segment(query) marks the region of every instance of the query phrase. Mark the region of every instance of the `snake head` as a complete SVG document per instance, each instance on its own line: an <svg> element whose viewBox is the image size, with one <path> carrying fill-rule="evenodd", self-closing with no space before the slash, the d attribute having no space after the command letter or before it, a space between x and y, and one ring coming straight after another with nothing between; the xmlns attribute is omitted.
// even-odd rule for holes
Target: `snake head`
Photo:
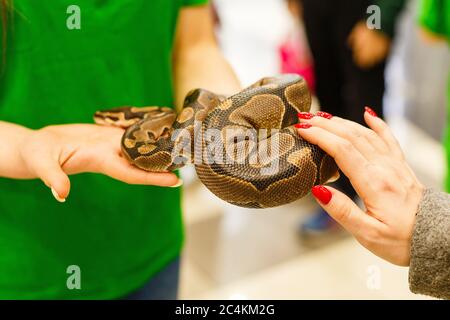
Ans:
<svg viewBox="0 0 450 320"><path fill-rule="evenodd" d="M118 127L126 129L132 126L141 120L150 117L156 117L162 114L173 113L172 109L165 107L158 107L154 106L144 107L125 106L111 109L97 111L94 115L94 119L95 123L102 125L106 125Z"/></svg>

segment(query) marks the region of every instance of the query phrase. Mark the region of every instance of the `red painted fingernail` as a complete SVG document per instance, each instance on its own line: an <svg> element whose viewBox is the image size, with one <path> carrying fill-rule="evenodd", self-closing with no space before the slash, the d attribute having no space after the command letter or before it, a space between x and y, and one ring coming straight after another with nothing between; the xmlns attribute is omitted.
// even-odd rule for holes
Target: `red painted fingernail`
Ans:
<svg viewBox="0 0 450 320"><path fill-rule="evenodd" d="M330 119L334 116L329 113L321 111L320 111L316 113L316 115L323 118Z"/></svg>
<svg viewBox="0 0 450 320"><path fill-rule="evenodd" d="M332 194L326 187L319 185L318 186L314 186L311 191L312 191L313 196L323 204L326 205L330 202L332 198Z"/></svg>
<svg viewBox="0 0 450 320"><path fill-rule="evenodd" d="M313 118L315 116L311 113L307 112L301 112L299 113L298 114L298 118L306 120L309 120Z"/></svg>
<svg viewBox="0 0 450 320"><path fill-rule="evenodd" d="M295 127L299 129L308 129L312 127L312 125L307 123L298 123L300 124L296 124Z"/></svg>
<svg viewBox="0 0 450 320"><path fill-rule="evenodd" d="M372 116L377 117L378 117L377 113L372 109L371 108L366 106L365 109L366 112Z"/></svg>

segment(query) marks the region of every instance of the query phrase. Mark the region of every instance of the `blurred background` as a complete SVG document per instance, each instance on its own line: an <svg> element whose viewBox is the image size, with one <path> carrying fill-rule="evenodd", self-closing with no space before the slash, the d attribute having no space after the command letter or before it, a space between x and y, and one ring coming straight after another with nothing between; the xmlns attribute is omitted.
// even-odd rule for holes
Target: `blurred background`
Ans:
<svg viewBox="0 0 450 320"><path fill-rule="evenodd" d="M309 197L287 206L266 210L248 210L229 205L218 199L202 186L196 177L194 168L190 167L181 171L185 181L184 194L184 209L186 229L186 240L182 261L180 299L422 299L426 297L410 294L408 287L408 269L394 266L381 260L367 251L338 227L330 223L314 228L305 228L319 211L315 201ZM407 2L397 20L395 36L385 72L384 114L401 143L409 162L421 180L428 186L443 189L446 163L441 142L446 121L447 84L450 56L447 44L431 44L420 36L417 21L417 0ZM297 7L289 6L286 0L213 0L217 21L217 37L225 55L236 71L243 85L248 85L262 77L285 72L298 72L306 78L313 89L316 85L313 57L308 46L308 38ZM319 101L315 98L314 108L319 109Z"/></svg>

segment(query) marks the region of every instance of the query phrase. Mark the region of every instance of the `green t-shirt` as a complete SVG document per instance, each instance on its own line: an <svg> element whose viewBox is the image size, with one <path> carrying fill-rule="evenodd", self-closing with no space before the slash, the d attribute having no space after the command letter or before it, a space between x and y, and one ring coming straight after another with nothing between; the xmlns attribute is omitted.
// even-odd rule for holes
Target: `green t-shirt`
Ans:
<svg viewBox="0 0 450 320"><path fill-rule="evenodd" d="M57 203L48 188L39 180L25 181L0 179L0 298L87 298L104 299L121 297L145 284L152 276L179 255L182 242L182 227L179 189L127 185L101 175L83 174L71 177L71 193L66 203ZM14 18L8 29L8 39L5 70L0 82L0 119L33 128L38 128L52 124L75 123L91 123L94 110L126 105L144 106L149 105L171 106L173 102L171 52L178 11L184 5L204 4L207 0L77 0L81 15L81 29L68 30L66 20L73 14L65 12L74 2L70 0L44 1L14 1ZM66 280L74 272L67 269L72 265L79 266L81 273L81 290L68 290Z"/></svg>
<svg viewBox="0 0 450 320"><path fill-rule="evenodd" d="M447 43L450 43L450 0L421 0L419 12L419 22L421 26L431 32L444 37L447 39ZM450 193L450 115L450 77L447 84L447 127L444 134L444 143L447 161L447 172L445 182L445 190Z"/></svg>
<svg viewBox="0 0 450 320"><path fill-rule="evenodd" d="M449 42L450 40L450 0L421 0L420 4L419 15L419 21L422 26L431 32L446 37Z"/></svg>

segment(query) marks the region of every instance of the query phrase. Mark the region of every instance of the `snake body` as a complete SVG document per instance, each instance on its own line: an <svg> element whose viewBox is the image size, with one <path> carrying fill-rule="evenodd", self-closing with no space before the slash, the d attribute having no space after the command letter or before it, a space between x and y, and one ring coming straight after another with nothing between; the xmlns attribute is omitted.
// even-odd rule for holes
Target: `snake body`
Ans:
<svg viewBox="0 0 450 320"><path fill-rule="evenodd" d="M265 78L233 96L226 97L201 89L192 90L186 97L182 111L177 115L171 108L157 107L126 107L96 112L94 118L97 123L114 125L126 128L122 141L122 150L124 155L132 164L144 170L156 172L174 171L188 163L194 163L198 177L207 188L220 198L234 205L251 208L263 208L274 207L289 203L306 195L314 185L325 183L337 175L337 168L334 160L320 149L299 137L294 126L298 121L297 112L309 112L311 105L311 96L304 79L295 75L285 75L277 77Z"/></svg>

